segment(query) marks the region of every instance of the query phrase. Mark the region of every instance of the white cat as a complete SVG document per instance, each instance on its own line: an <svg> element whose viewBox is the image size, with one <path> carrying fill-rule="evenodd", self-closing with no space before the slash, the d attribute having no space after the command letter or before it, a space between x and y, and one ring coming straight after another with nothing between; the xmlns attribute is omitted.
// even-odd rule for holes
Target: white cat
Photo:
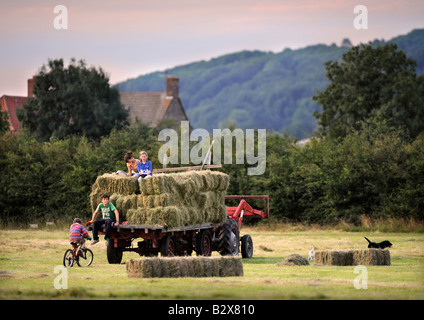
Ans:
<svg viewBox="0 0 424 320"><path fill-rule="evenodd" d="M313 245L312 248L308 253L308 259L309 261L313 261L315 260L315 256L314 247Z"/></svg>

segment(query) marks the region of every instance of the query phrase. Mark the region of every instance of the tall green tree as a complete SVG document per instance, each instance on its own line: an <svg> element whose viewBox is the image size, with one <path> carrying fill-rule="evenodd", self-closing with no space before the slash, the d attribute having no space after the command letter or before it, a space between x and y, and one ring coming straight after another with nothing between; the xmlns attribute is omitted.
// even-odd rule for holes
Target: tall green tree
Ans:
<svg viewBox="0 0 424 320"><path fill-rule="evenodd" d="M321 114L315 111L314 115L318 122L318 133L324 136L328 135L333 137L344 136L350 131L359 131L364 122L385 121L391 127L401 127L413 138L424 130L424 75L417 76L416 71L416 61L407 57L403 51L397 49L396 44L390 44L374 46L370 43L353 47L343 55L341 61L330 61L325 63L326 73L329 83L323 91L317 93L313 98L322 108Z"/></svg>
<svg viewBox="0 0 424 320"><path fill-rule="evenodd" d="M66 68L62 59L49 60L47 66L44 65L34 79L34 98L28 99L17 115L23 127L27 129L41 141L45 141L53 137L61 139L71 135L84 135L90 139L98 139L102 136L109 134L113 128L121 128L127 124L128 111L121 104L118 90L110 87L108 76L101 68L87 67L83 60L78 61L71 59L70 65Z"/></svg>

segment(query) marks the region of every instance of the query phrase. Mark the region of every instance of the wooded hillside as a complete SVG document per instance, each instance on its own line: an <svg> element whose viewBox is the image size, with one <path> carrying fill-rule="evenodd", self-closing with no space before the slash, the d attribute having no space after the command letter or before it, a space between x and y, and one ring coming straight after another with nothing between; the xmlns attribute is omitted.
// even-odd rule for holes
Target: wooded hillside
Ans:
<svg viewBox="0 0 424 320"><path fill-rule="evenodd" d="M264 128L277 131L287 131L301 139L316 128L316 122L312 114L316 110L321 111L319 106L312 99L317 90L321 91L327 85L324 62L338 60L350 48L333 45L314 45L295 50L287 49L277 53L257 51L245 51L229 54L206 61L196 62L144 75L116 84L120 91L128 92L141 91L165 91L165 74L180 77L180 96L193 128L204 128L208 130L225 127L229 121L244 129L251 128ZM419 29L392 39L388 43L394 43L410 57L418 61L417 74L421 74L424 69L424 29ZM384 44L385 40L375 40L373 44Z"/></svg>

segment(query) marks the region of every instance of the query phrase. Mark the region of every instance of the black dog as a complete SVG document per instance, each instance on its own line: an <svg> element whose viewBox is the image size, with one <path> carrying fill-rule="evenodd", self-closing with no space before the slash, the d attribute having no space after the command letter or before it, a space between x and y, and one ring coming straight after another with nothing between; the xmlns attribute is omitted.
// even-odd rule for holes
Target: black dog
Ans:
<svg viewBox="0 0 424 320"><path fill-rule="evenodd" d="M369 243L368 248L373 248L384 249L392 246L392 244L391 242L387 240L383 241L380 243L371 242L368 238L364 237Z"/></svg>

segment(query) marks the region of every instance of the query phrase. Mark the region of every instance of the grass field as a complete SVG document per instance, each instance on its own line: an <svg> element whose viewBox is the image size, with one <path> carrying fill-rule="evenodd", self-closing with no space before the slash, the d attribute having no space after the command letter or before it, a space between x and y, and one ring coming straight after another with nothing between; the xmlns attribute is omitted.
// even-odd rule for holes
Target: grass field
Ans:
<svg viewBox="0 0 424 320"><path fill-rule="evenodd" d="M125 265L111 265L107 263L105 246L102 241L90 248L94 251L94 263L88 268L74 267L68 270L68 289L54 289L54 280L59 275L54 273L54 268L62 263L63 254L69 246L67 229L7 230L0 230L0 299L191 299L254 299L424 299L424 233L409 233L349 232L334 230L281 230L267 231L257 228L243 228L241 234L251 234L254 244L254 258L243 260L244 277L180 278L154 278L150 279L128 278ZM292 253L297 253L306 257L313 244L316 250L337 249L366 248L367 244L364 235L376 242L388 239L395 245L390 249L392 266L367 266L368 289L354 289L354 279L359 275L354 273L354 267L320 266L313 263L309 266L277 266L276 264ZM125 252L123 260L139 257L134 253Z"/></svg>

